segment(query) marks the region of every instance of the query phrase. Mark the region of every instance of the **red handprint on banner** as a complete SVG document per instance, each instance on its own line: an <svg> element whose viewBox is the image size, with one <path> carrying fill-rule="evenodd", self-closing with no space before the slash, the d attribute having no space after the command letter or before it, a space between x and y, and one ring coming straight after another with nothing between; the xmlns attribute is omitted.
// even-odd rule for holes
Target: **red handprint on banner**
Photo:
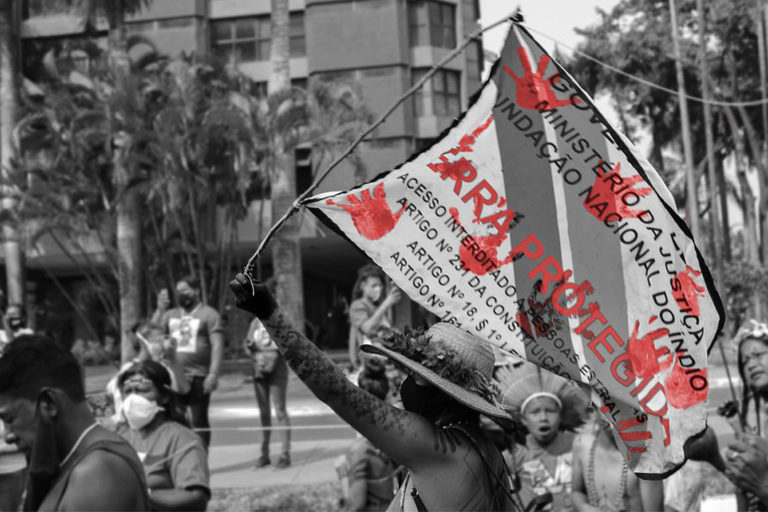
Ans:
<svg viewBox="0 0 768 512"><path fill-rule="evenodd" d="M340 207L350 214L355 227L362 236L370 240L378 240L388 233L393 229L404 212L408 202L403 204L402 208L394 215L387 202L383 181L374 188L373 196L371 196L370 189L363 190L360 199L353 193L347 195L348 204L335 203L332 199L327 199L326 204Z"/></svg>
<svg viewBox="0 0 768 512"><path fill-rule="evenodd" d="M518 47L517 52L525 72L523 76L518 76L508 65L503 67L504 71L516 81L516 103L523 108L538 110L544 108L554 108L571 104L579 101L578 98L562 100L558 99L550 85L559 81L561 75L557 74L547 80L543 76L550 61L549 56L543 55L538 63L536 72L533 71L529 57L523 47Z"/></svg>
<svg viewBox="0 0 768 512"><path fill-rule="evenodd" d="M463 267L467 269L474 274L480 276L513 262L515 254L510 254L503 259L498 259L498 248L508 237L508 232L500 232L494 235L483 236L473 235L473 241L475 245L463 243L459 244L459 254ZM458 225L463 227L459 218L458 209L452 206L449 210L451 216ZM480 259L475 256L480 253L484 254L484 258Z"/></svg>
<svg viewBox="0 0 768 512"><path fill-rule="evenodd" d="M678 409L684 409L705 401L707 398L709 389L706 368L685 368L676 360L672 371L665 381L665 387L667 400L669 404Z"/></svg>
<svg viewBox="0 0 768 512"><path fill-rule="evenodd" d="M674 354L671 354L669 349L665 347L660 349L655 346L655 340L663 337L669 335L669 330L665 328L659 328L648 333L638 339L639 321L636 321L632 334L627 347L627 353L631 362L634 375L641 378L645 378L652 377L672 365L674 358ZM660 362L659 359L666 355L670 355L667 359Z"/></svg>
<svg viewBox="0 0 768 512"><path fill-rule="evenodd" d="M638 175L626 177L620 175L620 161L608 172L602 170L602 160L597 170L598 175L590 191L585 197L583 202L585 209L599 220L603 221L611 214L618 214L622 219L639 218L646 210L631 208L628 204L631 198L636 196L637 200L650 194L652 190L648 187L637 187L639 183L644 183L642 177Z"/></svg>
<svg viewBox="0 0 768 512"><path fill-rule="evenodd" d="M695 270L687 265L685 271L676 274L672 281L673 289L672 287L673 295L680 306L681 310L689 309L691 315L700 316L699 298L705 296L706 288L697 284L692 277L696 276L700 276L701 272Z"/></svg>

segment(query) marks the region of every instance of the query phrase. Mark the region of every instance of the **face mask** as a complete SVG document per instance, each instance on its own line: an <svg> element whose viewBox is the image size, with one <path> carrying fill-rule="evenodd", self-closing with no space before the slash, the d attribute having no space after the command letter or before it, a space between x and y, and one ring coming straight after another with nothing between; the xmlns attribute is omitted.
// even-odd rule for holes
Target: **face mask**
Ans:
<svg viewBox="0 0 768 512"><path fill-rule="evenodd" d="M195 299L194 295L186 294L179 294L178 296L179 304L184 308L188 308L194 304L195 300Z"/></svg>
<svg viewBox="0 0 768 512"><path fill-rule="evenodd" d="M428 420L433 422L437 420L439 416L453 400L444 393L432 385L422 386L416 383L413 377L408 377L403 382L400 389L401 399L405 410L419 414L423 416Z"/></svg>
<svg viewBox="0 0 768 512"><path fill-rule="evenodd" d="M149 424L159 412L163 410L157 403L142 396L134 393L125 398L122 404L122 411L130 427L135 430L140 430Z"/></svg>

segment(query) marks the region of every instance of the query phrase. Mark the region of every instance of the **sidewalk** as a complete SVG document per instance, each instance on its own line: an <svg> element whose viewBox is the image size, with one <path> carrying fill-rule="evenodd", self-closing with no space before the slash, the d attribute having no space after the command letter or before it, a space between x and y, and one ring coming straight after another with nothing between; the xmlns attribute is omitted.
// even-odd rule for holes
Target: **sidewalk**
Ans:
<svg viewBox="0 0 768 512"><path fill-rule="evenodd" d="M257 469L253 469L258 453L258 445L212 446L209 458L212 488L259 488L278 485L309 484L337 480L333 461L348 449L354 438L354 433L350 430L350 439L338 440L304 441L292 443L291 451L292 465L285 469L277 469L272 466ZM276 462L277 457L274 453L272 463Z"/></svg>

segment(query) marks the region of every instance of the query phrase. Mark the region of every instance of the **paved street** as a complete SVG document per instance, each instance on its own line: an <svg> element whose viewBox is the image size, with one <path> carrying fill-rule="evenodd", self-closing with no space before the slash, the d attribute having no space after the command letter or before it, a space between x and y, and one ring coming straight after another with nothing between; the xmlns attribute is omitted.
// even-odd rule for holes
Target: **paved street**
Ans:
<svg viewBox="0 0 768 512"><path fill-rule="evenodd" d="M235 372L223 376L219 391L213 395L210 412L213 434L210 458L212 487L246 487L257 488L275 485L335 481L334 459L344 452L354 438L355 432L343 422L324 404L315 398L294 374L290 376L287 402L292 424L292 467L280 471L270 466L258 469L252 469L258 456L261 433L258 410L251 383L246 381L245 374ZM714 413L717 405L730 398L726 374L720 366L711 368L710 423L724 443L732 436L731 429L725 421ZM102 388L114 370L110 367L87 368L89 392ZM273 462L277 457L277 444L273 442Z"/></svg>

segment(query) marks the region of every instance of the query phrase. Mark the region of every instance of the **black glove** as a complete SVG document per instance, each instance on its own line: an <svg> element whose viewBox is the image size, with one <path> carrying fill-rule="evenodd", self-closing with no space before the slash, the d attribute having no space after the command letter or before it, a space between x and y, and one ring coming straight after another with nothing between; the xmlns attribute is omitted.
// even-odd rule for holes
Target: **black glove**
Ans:
<svg viewBox="0 0 768 512"><path fill-rule="evenodd" d="M268 289L265 284L255 280L252 281L242 273L238 273L235 277L229 284L230 288L235 296L236 304L239 308L254 314L261 320L267 320L279 306Z"/></svg>

